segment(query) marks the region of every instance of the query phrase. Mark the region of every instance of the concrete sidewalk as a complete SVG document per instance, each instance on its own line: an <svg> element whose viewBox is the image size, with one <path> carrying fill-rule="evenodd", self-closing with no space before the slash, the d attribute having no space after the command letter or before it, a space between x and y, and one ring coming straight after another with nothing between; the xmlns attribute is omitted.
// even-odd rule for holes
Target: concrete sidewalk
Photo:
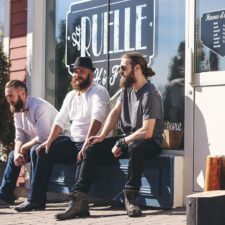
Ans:
<svg viewBox="0 0 225 225"><path fill-rule="evenodd" d="M20 213L16 212L13 207L9 208L0 208L0 224L3 225L54 225L63 224L68 225L72 224L87 225L133 225L137 224L146 225L170 225L174 224L179 225L186 225L186 214L185 209L181 208L174 209L168 210L160 210L156 209L142 208L143 212L143 216L138 218L130 218L127 216L123 206L98 206L90 205L90 210L91 216L87 218L79 218L70 220L62 221L57 221L54 219L54 215L59 212L63 210L67 207L67 203L48 203L45 211L35 211Z"/></svg>

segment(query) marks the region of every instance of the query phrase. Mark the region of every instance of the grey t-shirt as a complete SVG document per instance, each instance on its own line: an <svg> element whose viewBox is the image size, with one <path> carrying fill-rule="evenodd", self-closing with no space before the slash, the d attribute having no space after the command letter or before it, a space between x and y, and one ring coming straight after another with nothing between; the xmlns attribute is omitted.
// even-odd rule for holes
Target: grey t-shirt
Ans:
<svg viewBox="0 0 225 225"><path fill-rule="evenodd" d="M144 120L152 119L156 119L156 122L154 130L152 139L153 139L161 146L162 141L163 123L163 106L161 94L159 92L153 84L148 81L141 89L135 92L133 88L126 88L122 89L119 99L122 103L122 108L120 121L121 131L127 134L134 132L138 129L141 128Z"/></svg>

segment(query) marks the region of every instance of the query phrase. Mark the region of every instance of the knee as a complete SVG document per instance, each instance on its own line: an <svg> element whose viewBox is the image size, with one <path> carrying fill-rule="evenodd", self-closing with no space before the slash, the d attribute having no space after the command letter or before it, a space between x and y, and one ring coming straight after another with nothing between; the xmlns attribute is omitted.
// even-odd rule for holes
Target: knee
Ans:
<svg viewBox="0 0 225 225"><path fill-rule="evenodd" d="M33 160L37 158L36 149L39 145L34 145L30 150L30 156L31 160Z"/></svg>
<svg viewBox="0 0 225 225"><path fill-rule="evenodd" d="M92 156L89 156L92 154L91 149L93 149L89 147L89 149L88 147L84 153L83 158L84 159L86 159Z"/></svg>
<svg viewBox="0 0 225 225"><path fill-rule="evenodd" d="M97 154L95 153L97 148L96 149L96 145L94 145L92 146L87 148L84 154L83 160L84 159L88 159L93 157Z"/></svg>
<svg viewBox="0 0 225 225"><path fill-rule="evenodd" d="M14 163L14 151L12 151L9 153L8 160L9 161L13 161Z"/></svg>
<svg viewBox="0 0 225 225"><path fill-rule="evenodd" d="M139 153L138 148L128 148L128 152L130 156L133 156L138 154Z"/></svg>
<svg viewBox="0 0 225 225"><path fill-rule="evenodd" d="M130 156L136 156L142 154L142 151L139 143L133 142L131 142L128 146L128 152Z"/></svg>

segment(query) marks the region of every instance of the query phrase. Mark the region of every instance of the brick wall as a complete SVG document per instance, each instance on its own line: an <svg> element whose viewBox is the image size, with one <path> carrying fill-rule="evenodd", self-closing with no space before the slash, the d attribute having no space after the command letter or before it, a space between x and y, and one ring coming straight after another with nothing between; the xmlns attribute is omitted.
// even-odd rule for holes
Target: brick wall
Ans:
<svg viewBox="0 0 225 225"><path fill-rule="evenodd" d="M24 81L25 81L26 77L26 70L27 56L26 52L27 46L27 0L11 0L10 19L10 36L9 53L10 65L11 63L10 70L10 79L18 79Z"/></svg>
<svg viewBox="0 0 225 225"><path fill-rule="evenodd" d="M11 66L10 67L10 79L18 79L24 81L26 80L26 74L27 52L26 54L27 46L27 0L11 0L10 17L10 33L9 54L9 58ZM17 197L22 196L23 196L24 190L25 179L26 172L25 167L22 167L17 183L16 195Z"/></svg>

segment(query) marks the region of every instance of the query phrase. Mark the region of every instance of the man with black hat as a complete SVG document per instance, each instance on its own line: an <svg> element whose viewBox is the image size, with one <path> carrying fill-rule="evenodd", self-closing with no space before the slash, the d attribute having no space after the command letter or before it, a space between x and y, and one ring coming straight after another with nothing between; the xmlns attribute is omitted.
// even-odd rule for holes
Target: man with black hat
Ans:
<svg viewBox="0 0 225 225"><path fill-rule="evenodd" d="M14 209L20 212L35 210L45 209L46 199L46 193L51 172L54 164L59 163L75 163L81 160L88 144L87 139L93 135L97 135L100 130L102 125L104 122L109 111L109 95L106 89L101 85L93 83L94 73L95 68L93 67L91 59L87 57L78 57L73 66L73 75L72 82L73 90L69 92L65 98L62 106L54 121L50 134L46 141L37 147L31 156L31 162L35 162L36 167L33 169L31 185L28 195L28 200L16 207ZM70 138L61 136L58 135L66 128L68 123L71 123L70 128L71 136Z"/></svg>
<svg viewBox="0 0 225 225"><path fill-rule="evenodd" d="M55 215L57 220L64 220L89 215L89 209L88 205L87 194L94 179L98 166L105 162L109 162L118 158L128 157L128 173L124 189L125 201L125 205L128 216L133 217L141 216L142 212L136 202L139 190L141 186L141 178L143 170L143 164L144 158L152 158L161 152L162 146L163 116L163 109L162 98L159 92L153 84L148 79L149 76L155 75L151 68L147 67L147 63L144 57L140 54L134 52L125 54L121 59L120 70L120 82L122 90L117 102L112 110L109 114L100 135L91 137L88 140L90 144L85 153L79 177L75 185L71 194L73 197L67 209L63 212ZM120 136L106 138L110 132L116 125L119 120L124 135Z"/></svg>

